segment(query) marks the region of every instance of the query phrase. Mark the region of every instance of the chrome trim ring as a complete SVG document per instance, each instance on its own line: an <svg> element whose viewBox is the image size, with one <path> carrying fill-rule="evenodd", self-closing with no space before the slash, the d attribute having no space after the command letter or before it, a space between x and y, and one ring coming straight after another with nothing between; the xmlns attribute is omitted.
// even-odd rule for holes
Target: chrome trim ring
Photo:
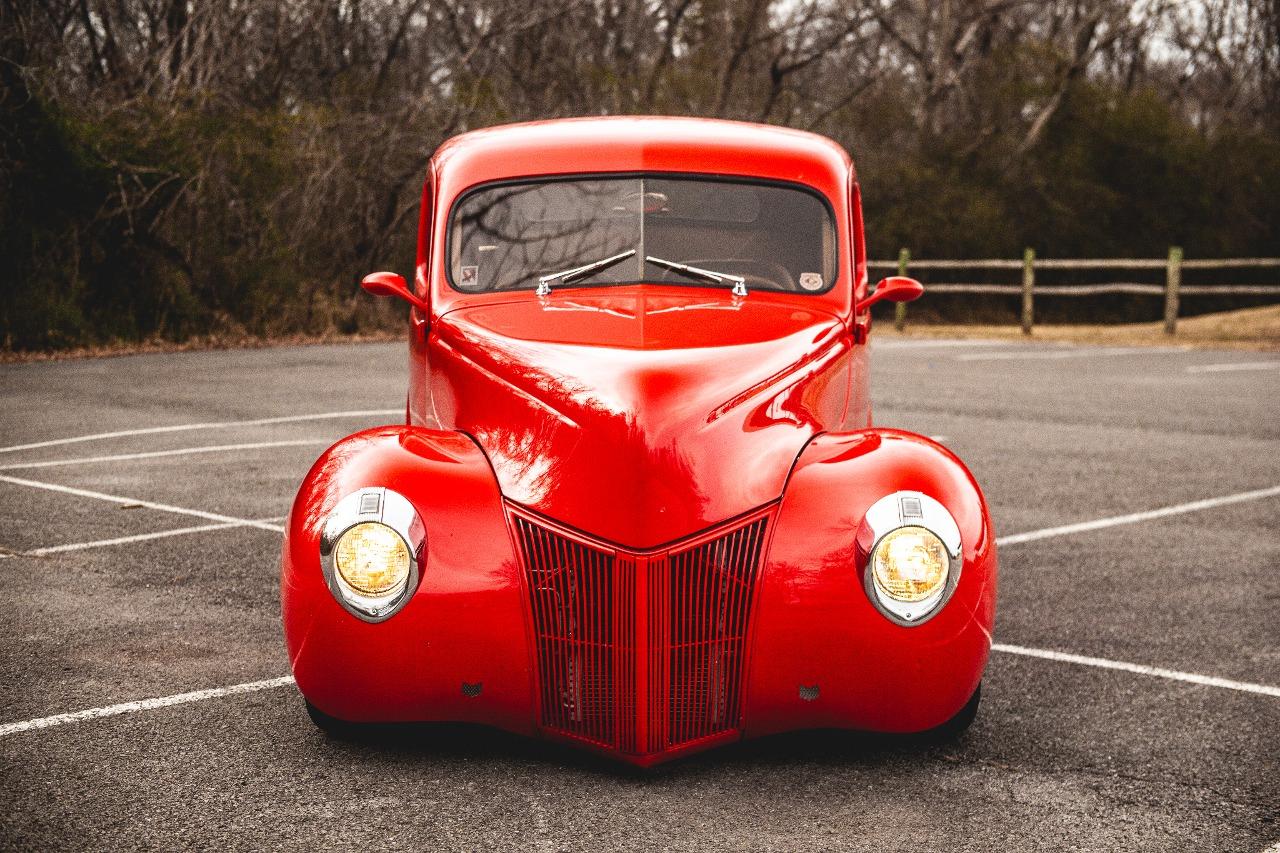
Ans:
<svg viewBox="0 0 1280 853"><path fill-rule="evenodd" d="M899 491L886 496L875 502L865 515L857 538L859 543L870 541L872 545L864 552L863 585L867 596L879 612L890 621L903 627L913 627L924 623L938 613L952 595L958 583L963 563L961 538L958 526L951 514L939 501L918 491ZM919 602L902 602L882 594L875 583L873 557L885 536L902 527L921 527L939 537L949 557L947 579L940 590Z"/></svg>
<svg viewBox="0 0 1280 853"><path fill-rule="evenodd" d="M426 536L425 527L413 505L400 494L384 487L368 487L348 495L337 504L326 522L321 534L319 548L321 566L326 583L334 597L349 613L366 622L375 623L386 620L400 610L417 589L420 577L420 564L424 555ZM334 551L343 534L356 525L365 522L382 523L399 535L411 555L409 576L402 588L382 596L370 596L362 594L350 586L336 570Z"/></svg>

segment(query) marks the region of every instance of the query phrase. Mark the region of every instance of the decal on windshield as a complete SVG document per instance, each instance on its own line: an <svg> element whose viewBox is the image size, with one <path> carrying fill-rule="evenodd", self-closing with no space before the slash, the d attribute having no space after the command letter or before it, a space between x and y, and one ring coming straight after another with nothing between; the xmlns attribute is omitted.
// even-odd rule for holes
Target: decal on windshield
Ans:
<svg viewBox="0 0 1280 853"><path fill-rule="evenodd" d="M823 289L823 280L821 274L814 272L802 272L799 277L799 284L804 290L811 291L817 291Z"/></svg>

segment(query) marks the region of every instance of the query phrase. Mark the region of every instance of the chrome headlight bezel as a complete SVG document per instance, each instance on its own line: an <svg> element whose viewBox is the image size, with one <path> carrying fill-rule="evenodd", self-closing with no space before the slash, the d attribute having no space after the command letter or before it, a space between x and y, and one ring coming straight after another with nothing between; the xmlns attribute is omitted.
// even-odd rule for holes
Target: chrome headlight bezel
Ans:
<svg viewBox="0 0 1280 853"><path fill-rule="evenodd" d="M961 538L958 526L950 512L936 499L917 491L897 491L876 501L865 515L858 536L858 543L869 543L861 556L864 561L863 574L864 591L877 610L888 620L902 627L915 627L928 621L939 612L951 597L959 581L963 563ZM905 527L918 527L927 530L941 541L948 557L947 576L940 589L920 601L908 602L897 600L881 591L874 578L874 556L887 535Z"/></svg>
<svg viewBox="0 0 1280 853"><path fill-rule="evenodd" d="M419 585L421 560L426 540L425 527L413 505L399 493L384 487L368 487L348 495L338 502L326 521L320 537L319 550L321 567L328 588L340 605L351 614L365 622L375 623L384 621L397 613L413 595ZM390 528L404 543L410 556L408 578L403 586L385 595L373 596L360 593L343 579L335 564L335 551L342 536L354 526L368 522L376 523Z"/></svg>

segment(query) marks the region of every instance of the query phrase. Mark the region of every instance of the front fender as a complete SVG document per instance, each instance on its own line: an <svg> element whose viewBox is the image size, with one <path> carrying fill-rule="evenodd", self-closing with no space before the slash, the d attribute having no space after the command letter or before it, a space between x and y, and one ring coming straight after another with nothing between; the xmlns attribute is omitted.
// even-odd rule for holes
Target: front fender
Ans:
<svg viewBox="0 0 1280 853"><path fill-rule="evenodd" d="M305 478L289 516L283 548L281 584L283 625L290 661L299 689L315 706L331 716L350 721L469 720L527 734L533 732L535 703L520 575L494 473L480 448L465 434L405 426L383 426L344 438L322 455ZM324 580L319 561L319 536L327 518L342 497L369 486L383 486L399 493L413 504L426 528L418 588L402 609L382 623L361 622L336 602Z"/></svg>
<svg viewBox="0 0 1280 853"><path fill-rule="evenodd" d="M946 721L962 708L978 685L989 654L996 596L996 550L988 509L974 477L949 450L923 436L896 430L871 429L852 433L825 434L814 439L797 459L778 512L769 557L761 577L744 706L744 733L751 736L798 728L851 728L889 732L925 731ZM865 593L861 575L866 564L854 541L865 513L879 498L899 490L919 491L940 501L953 515L961 532L963 564L959 581L949 601L929 621L910 627L895 625L878 612Z"/></svg>

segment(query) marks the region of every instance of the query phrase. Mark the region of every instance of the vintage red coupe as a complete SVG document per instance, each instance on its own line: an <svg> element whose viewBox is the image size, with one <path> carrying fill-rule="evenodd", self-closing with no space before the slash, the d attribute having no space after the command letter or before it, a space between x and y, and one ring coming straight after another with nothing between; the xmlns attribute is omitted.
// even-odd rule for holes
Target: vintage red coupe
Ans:
<svg viewBox="0 0 1280 853"><path fill-rule="evenodd" d="M514 125L464 133L441 146L430 163L422 198L415 280L380 272L365 278L364 289L410 303L407 423L364 430L328 449L306 477L289 517L282 564L283 621L292 668L313 720L329 730L367 722L466 721L563 740L644 765L738 739L803 728L844 728L898 733L959 730L972 721L990 648L996 589L996 551L988 510L974 478L951 452L924 436L870 426L868 343L872 303L917 298L920 284L895 276L869 292L858 183L848 154L827 138L787 129L711 120L595 117Z"/></svg>

